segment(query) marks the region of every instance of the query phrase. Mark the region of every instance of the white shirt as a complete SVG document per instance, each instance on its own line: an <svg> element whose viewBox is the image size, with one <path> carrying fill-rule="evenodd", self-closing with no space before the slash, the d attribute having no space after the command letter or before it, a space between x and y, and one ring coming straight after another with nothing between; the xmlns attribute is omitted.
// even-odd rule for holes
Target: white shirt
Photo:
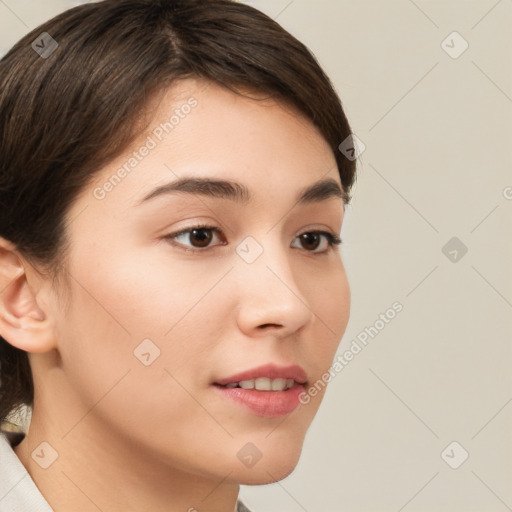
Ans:
<svg viewBox="0 0 512 512"><path fill-rule="evenodd" d="M0 431L0 512L54 512L42 495L34 482L16 454L13 449L10 442L4 433Z"/></svg>
<svg viewBox="0 0 512 512"><path fill-rule="evenodd" d="M54 512L39 490L24 466L14 451L13 446L3 431L0 431L0 512ZM251 512L239 499L237 502L237 512Z"/></svg>

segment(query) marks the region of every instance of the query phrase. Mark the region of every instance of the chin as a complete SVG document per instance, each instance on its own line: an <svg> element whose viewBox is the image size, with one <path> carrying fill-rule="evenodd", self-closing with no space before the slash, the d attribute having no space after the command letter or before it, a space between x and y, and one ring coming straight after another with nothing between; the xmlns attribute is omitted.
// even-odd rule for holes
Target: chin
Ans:
<svg viewBox="0 0 512 512"><path fill-rule="evenodd" d="M269 457L262 457L255 465L250 468L244 469L239 469L233 477L239 484L246 485L262 485L269 484L280 481L288 476L293 472L297 465L301 454L301 449L294 452L296 453L284 453L277 450Z"/></svg>

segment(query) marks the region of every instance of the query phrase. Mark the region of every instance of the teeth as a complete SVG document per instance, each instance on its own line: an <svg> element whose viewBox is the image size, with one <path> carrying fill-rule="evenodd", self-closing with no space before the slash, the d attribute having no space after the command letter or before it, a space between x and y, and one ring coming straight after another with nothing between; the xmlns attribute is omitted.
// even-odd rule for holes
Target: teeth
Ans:
<svg viewBox="0 0 512 512"><path fill-rule="evenodd" d="M281 391L287 388L287 380L285 379L275 379L273 380L272 381L272 390L275 391Z"/></svg>
<svg viewBox="0 0 512 512"><path fill-rule="evenodd" d="M226 387L231 388L239 387L245 389L254 389L264 391L283 391L292 387L293 387L295 381L292 379L286 379L280 378L276 379L262 378L258 378L253 380L248 380L242 381L238 383L231 383L226 385Z"/></svg>
<svg viewBox="0 0 512 512"><path fill-rule="evenodd" d="M270 391L272 390L272 380L267 378L258 378L254 380L255 384L255 389L257 390Z"/></svg>

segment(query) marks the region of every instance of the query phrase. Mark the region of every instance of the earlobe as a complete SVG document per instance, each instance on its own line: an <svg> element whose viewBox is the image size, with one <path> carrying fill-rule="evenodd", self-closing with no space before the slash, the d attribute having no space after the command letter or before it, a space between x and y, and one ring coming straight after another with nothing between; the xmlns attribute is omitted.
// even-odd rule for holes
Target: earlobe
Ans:
<svg viewBox="0 0 512 512"><path fill-rule="evenodd" d="M0 335L13 346L26 352L37 353L49 351L55 347L52 325L47 313L39 306L37 299L37 287L34 279L30 280L29 275L22 259L12 243L0 237Z"/></svg>

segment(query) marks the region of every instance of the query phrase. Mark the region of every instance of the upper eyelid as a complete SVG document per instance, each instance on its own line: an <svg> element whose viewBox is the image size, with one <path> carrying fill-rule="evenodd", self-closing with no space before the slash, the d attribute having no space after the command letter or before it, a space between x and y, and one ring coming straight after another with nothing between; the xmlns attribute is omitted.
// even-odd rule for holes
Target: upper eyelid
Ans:
<svg viewBox="0 0 512 512"><path fill-rule="evenodd" d="M190 232L195 229L204 229L213 231L219 235L224 233L222 229L214 225L202 224L197 224L168 234L163 237L165 239L171 239ZM295 239L303 234L310 233L321 233L325 237L330 238L329 244L329 248L333 249L337 245L341 244L342 242L341 238L334 232L328 229L320 229L310 228L296 235ZM204 252L215 247L216 246L208 246L204 248L187 248L187 246L178 242L174 245L180 246L184 250L188 252ZM325 251L321 251L317 254L322 254L330 251L328 249ZM228 243L225 242L217 245L225 245ZM314 254L314 251L307 251Z"/></svg>
<svg viewBox="0 0 512 512"><path fill-rule="evenodd" d="M165 235L165 238L173 237L187 233L195 229L205 229L224 234L224 231L220 228L216 226L204 225L194 225ZM339 236L336 233L328 229L314 228L310 228L296 235L296 236L300 236L305 233L318 232L327 233L331 235L336 238Z"/></svg>
<svg viewBox="0 0 512 512"><path fill-rule="evenodd" d="M165 239L173 239L179 236L190 232L195 229L205 229L210 230L218 234L223 234L223 231L219 228L215 226L203 225L196 225L194 226L188 227L168 234L163 237ZM208 249L211 247L207 247L203 249L197 248L187 250L196 251L203 251ZM177 245L183 245L178 243ZM221 244L224 245L226 244Z"/></svg>

